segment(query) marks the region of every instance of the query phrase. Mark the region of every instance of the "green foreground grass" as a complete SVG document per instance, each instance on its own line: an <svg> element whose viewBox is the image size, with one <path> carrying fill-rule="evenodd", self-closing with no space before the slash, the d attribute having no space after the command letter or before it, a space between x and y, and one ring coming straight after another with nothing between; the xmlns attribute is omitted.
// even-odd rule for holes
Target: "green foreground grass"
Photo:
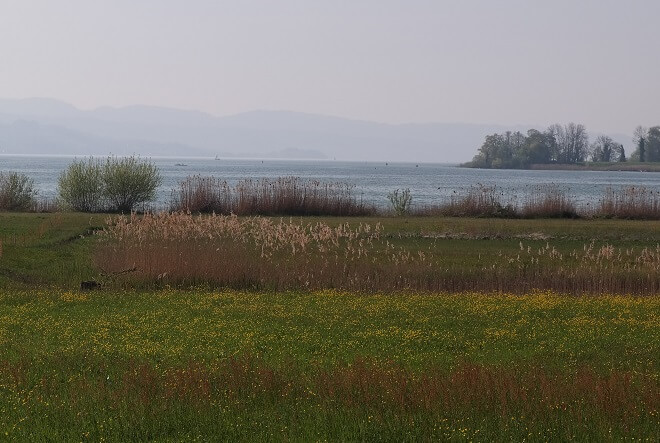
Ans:
<svg viewBox="0 0 660 443"><path fill-rule="evenodd" d="M0 432L13 439L38 440L161 440L218 439L335 440L358 439L398 441L447 439L484 441L645 438L657 438L660 340L660 301L656 298L607 297L577 298L540 294L525 296L486 296L482 294L430 295L357 295L331 292L315 293L184 292L80 294L60 291L2 292L0 299ZM429 391L418 383L426 376L428 385L444 385L435 405L419 405L414 398ZM562 383L580 389L613 391L598 400L563 393ZM511 397L516 383L537 383L548 382L545 392L534 393L538 386L529 385L527 401ZM624 411L611 403L620 390L632 389L642 400L622 399ZM401 383L409 385L397 398L382 394ZM322 390L329 382L337 385L332 392ZM473 381L463 378L474 371Z"/></svg>
<svg viewBox="0 0 660 443"><path fill-rule="evenodd" d="M263 440L324 441L362 440L389 441L613 441L627 439L660 440L660 299L656 296L564 296L535 290L523 295L462 293L456 294L371 293L359 294L331 291L254 292L212 288L165 289L156 291L124 290L110 286L96 292L79 292L80 280L99 279L99 271L91 265L97 239L91 233L103 226L104 215L64 214L0 214L0 439L24 441L256 441ZM638 248L660 244L659 223L609 220L509 220L430 218L355 218L350 224L382 222L388 240L410 250L430 248L455 262L471 267L477 255L515 254L521 241L534 246L549 242L566 252L597 240L622 248ZM304 221L337 224L345 219L309 218Z"/></svg>

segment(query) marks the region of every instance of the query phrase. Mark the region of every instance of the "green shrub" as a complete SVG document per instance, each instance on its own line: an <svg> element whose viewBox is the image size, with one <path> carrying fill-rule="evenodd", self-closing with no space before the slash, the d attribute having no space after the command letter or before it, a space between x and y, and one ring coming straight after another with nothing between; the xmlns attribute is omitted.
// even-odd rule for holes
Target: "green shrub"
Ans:
<svg viewBox="0 0 660 443"><path fill-rule="evenodd" d="M97 212L101 211L122 212L131 212L136 205L155 199L157 189L161 182L161 177L157 167L151 163L140 160L134 157L118 158L109 156L104 163L97 159L91 158L87 160L74 161L60 177L58 182L60 202L67 208L83 212Z"/></svg>
<svg viewBox="0 0 660 443"><path fill-rule="evenodd" d="M0 210L19 211L25 211L33 208L35 204L35 199L37 192L34 188L34 181L26 175L13 172L7 173L0 173Z"/></svg>
<svg viewBox="0 0 660 443"><path fill-rule="evenodd" d="M103 168L104 195L109 203L111 211L124 212L131 212L136 205L154 200L156 196L156 191L162 180L157 166L151 163L140 160L134 157L126 157L124 158L108 158Z"/></svg>
<svg viewBox="0 0 660 443"><path fill-rule="evenodd" d="M409 212L412 201L412 196L409 189L405 189L401 191L397 189L392 192L388 194L388 198L394 211L397 216L402 216L408 214Z"/></svg>
<svg viewBox="0 0 660 443"><path fill-rule="evenodd" d="M61 204L66 208L82 212L96 212L100 211L104 208L102 166L98 159L90 158L87 160L74 160L69 166L60 176L58 182L58 193Z"/></svg>

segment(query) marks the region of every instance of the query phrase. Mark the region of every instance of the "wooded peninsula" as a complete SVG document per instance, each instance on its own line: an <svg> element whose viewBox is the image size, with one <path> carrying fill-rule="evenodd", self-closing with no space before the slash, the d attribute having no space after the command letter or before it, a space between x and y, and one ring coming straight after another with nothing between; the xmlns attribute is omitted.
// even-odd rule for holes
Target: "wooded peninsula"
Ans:
<svg viewBox="0 0 660 443"><path fill-rule="evenodd" d="M553 124L544 131L530 129L525 135L519 131L488 135L472 161L461 165L465 167L496 169L582 169L605 170L639 170L660 171L658 166L650 163L660 162L660 125L649 128L637 127L633 135L634 151L627 159L624 146L616 142L610 136L600 135L591 144L585 126L581 124L569 123L565 125Z"/></svg>

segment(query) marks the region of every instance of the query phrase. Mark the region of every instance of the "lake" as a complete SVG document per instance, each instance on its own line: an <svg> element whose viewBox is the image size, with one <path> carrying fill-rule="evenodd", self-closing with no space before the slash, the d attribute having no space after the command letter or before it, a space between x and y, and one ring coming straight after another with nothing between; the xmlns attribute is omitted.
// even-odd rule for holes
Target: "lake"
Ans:
<svg viewBox="0 0 660 443"><path fill-rule="evenodd" d="M660 193L660 173L620 171L552 171L524 170L487 170L460 168L454 165L425 163L350 162L327 160L268 160L154 157L149 159L158 166L163 177L163 185L159 188L157 206L164 207L168 204L172 189L177 187L178 183L190 175L215 176L233 184L242 179L274 178L288 176L315 179L325 182L339 182L353 184L356 198L383 207L388 205L387 194L396 189L410 188L414 205L427 205L445 202L455 193L461 193L476 185L496 186L505 196L504 201L521 202L539 186L555 185L566 192L572 199L581 204L598 202L608 187L615 189L630 186L642 186ZM0 155L0 172L14 171L26 174L34 180L40 198L51 199L56 197L58 177L75 158L71 156L40 156Z"/></svg>

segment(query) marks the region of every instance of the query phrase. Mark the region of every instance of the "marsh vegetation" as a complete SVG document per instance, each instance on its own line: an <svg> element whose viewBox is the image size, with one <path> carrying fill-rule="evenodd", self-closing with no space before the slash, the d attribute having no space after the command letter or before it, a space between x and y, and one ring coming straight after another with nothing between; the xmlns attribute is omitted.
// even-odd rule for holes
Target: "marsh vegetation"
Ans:
<svg viewBox="0 0 660 443"><path fill-rule="evenodd" d="M653 439L657 431L658 392L660 311L658 281L660 231L656 221L609 219L520 219L449 217L277 217L191 214L183 212L124 216L80 213L0 213L0 385L0 431L10 440L181 440L222 438L237 440L545 440ZM92 291L80 291L80 281L100 282Z"/></svg>
<svg viewBox="0 0 660 443"><path fill-rule="evenodd" d="M340 223L332 225L324 221L287 220L258 217L216 216L193 215L185 213L121 216L107 220L108 227L100 233L102 240L95 256L96 265L109 275L132 271L124 280L127 285L140 284L150 287L166 285L191 286L202 284L240 288L281 290L335 288L362 292L411 290L420 291L491 291L522 292L545 289L574 294L592 293L653 294L660 292L660 244L649 243L643 246L621 247L595 239L570 249L540 235L519 239L514 250L509 247L494 251L479 246L477 238L460 241L450 235L428 232L406 239L396 239L384 234L381 223ZM447 254L457 242L465 249L461 255Z"/></svg>

